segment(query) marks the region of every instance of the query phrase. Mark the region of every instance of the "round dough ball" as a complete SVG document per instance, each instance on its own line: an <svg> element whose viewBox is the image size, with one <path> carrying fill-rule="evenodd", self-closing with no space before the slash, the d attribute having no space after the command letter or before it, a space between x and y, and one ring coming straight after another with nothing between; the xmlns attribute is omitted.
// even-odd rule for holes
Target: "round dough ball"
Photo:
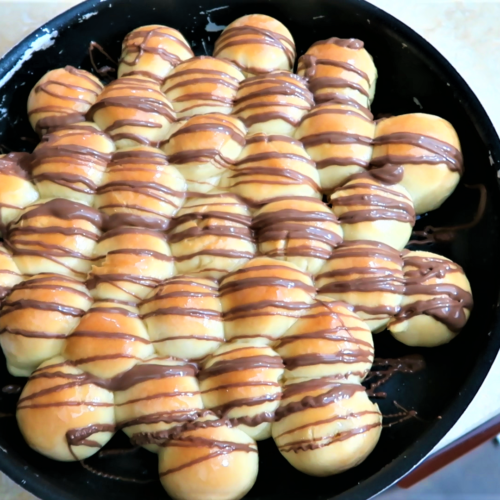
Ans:
<svg viewBox="0 0 500 500"><path fill-rule="evenodd" d="M161 483L173 500L238 500L245 496L255 483L258 472L258 451L254 440L241 430L224 425L213 415L206 415L192 424L193 429L181 433L163 445L159 454L159 470Z"/></svg>
<svg viewBox="0 0 500 500"><path fill-rule="evenodd" d="M183 177L176 168L168 164L165 154L158 149L145 146L126 148L115 153L104 177L94 205L108 216L105 221L105 228L110 229L123 226L136 226L156 230L167 230L170 220L183 203L186 189L186 183Z"/></svg>
<svg viewBox="0 0 500 500"><path fill-rule="evenodd" d="M96 191L100 185L107 165L111 159L111 155L115 150L115 145L109 136L100 130L94 123L84 122L55 130L44 136L32 155L31 167L33 179L42 197L47 198L57 197L71 199L85 204L92 205Z"/></svg>
<svg viewBox="0 0 500 500"><path fill-rule="evenodd" d="M133 443L140 443L151 452L158 452L159 448L154 442L156 436L164 434L171 428L188 421L195 420L202 410L203 406L196 374L196 366L182 361L169 358L162 358L154 356L141 363L137 364L128 371L120 375L113 384L115 403L115 413L118 428L122 429L131 439Z"/></svg>
<svg viewBox="0 0 500 500"><path fill-rule="evenodd" d="M12 257L12 254L0 243L0 300L3 300L10 292L12 288L23 280L23 277L20 272Z"/></svg>
<svg viewBox="0 0 500 500"><path fill-rule="evenodd" d="M240 196L253 206L258 206L282 198L290 200L294 197L309 197L320 198L319 177L314 163L304 149L301 143L286 136L268 135L260 133L247 138L246 145L237 160L235 166L222 181L221 185L228 188L233 192Z"/></svg>
<svg viewBox="0 0 500 500"><path fill-rule="evenodd" d="M252 221L249 209L238 197L231 193L223 192L213 192L202 196L189 198L172 222L168 238L176 264L177 272L183 274L196 274L202 277L217 279L240 267L255 255L256 248L250 226Z"/></svg>
<svg viewBox="0 0 500 500"><path fill-rule="evenodd" d="M41 273L56 273L83 279L90 269L95 244L99 237L103 221L102 214L96 210L80 203L58 198L50 200L39 200L36 204L28 206L12 224L7 234L6 243L13 254L16 264L22 273L26 275L35 275Z"/></svg>
<svg viewBox="0 0 500 500"><path fill-rule="evenodd" d="M177 167L187 180L188 188L190 192L207 192L218 185L222 174L230 168L241 152L245 142L245 128L240 120L232 116L228 116L218 113L213 113L206 115L192 117L181 125L170 137L168 142L162 146L163 151L169 156L169 161Z"/></svg>
<svg viewBox="0 0 500 500"><path fill-rule="evenodd" d="M377 178L368 172L361 174L357 174L342 186L336 188L331 196L332 211L338 217L342 227L345 241L370 240L383 243L401 251L409 241L415 221L415 211L411 197L404 187L393 183L392 179L387 182L382 178ZM395 169L401 171L401 166Z"/></svg>
<svg viewBox="0 0 500 500"><path fill-rule="evenodd" d="M291 137L302 118L314 105L313 94L308 90L306 82L303 78L287 71L274 71L264 75L248 78L241 83L237 94L233 113L240 118L247 127L249 134L262 133L287 135Z"/></svg>
<svg viewBox="0 0 500 500"><path fill-rule="evenodd" d="M354 103L348 104L332 101L318 105L305 115L295 134L295 138L302 141L308 153L315 162L319 173L321 187L322 191L328 193L338 186L344 183L351 175L363 172L369 165L373 150L372 142L375 134L375 125L371 112L367 109Z"/></svg>
<svg viewBox="0 0 500 500"><path fill-rule="evenodd" d="M239 84L245 78L240 70L228 61L214 58L209 56L200 56L192 58L178 66L165 80L162 89L166 96L171 101L179 119L186 118L196 115L202 115L210 113L219 113L227 115L232 112Z"/></svg>
<svg viewBox="0 0 500 500"><path fill-rule="evenodd" d="M134 76L118 78L106 86L88 113L88 118L96 122L99 127L110 135L119 149L141 145L156 146L166 138L172 123L177 119L171 103L160 90L159 84L149 78Z"/></svg>
<svg viewBox="0 0 500 500"><path fill-rule="evenodd" d="M404 176L400 183L409 193L413 200L417 214L421 214L438 208L449 197L456 187L463 172L463 158L457 133L449 122L437 116L421 113L413 113L384 119L378 122L376 127L372 163L373 167L380 167L389 163L401 165L404 171Z"/></svg>
<svg viewBox="0 0 500 500"><path fill-rule="evenodd" d="M388 327L393 336L402 343L410 346L433 347L447 343L453 339L465 325L469 317L473 305L470 284L461 267L447 258L429 252L417 251L405 251L403 255L405 284L405 291L400 310L390 323Z"/></svg>
<svg viewBox="0 0 500 500"><path fill-rule="evenodd" d="M232 426L240 429L256 440L263 440L271 437L271 424L274 419L274 413L278 406L281 396L281 388L280 381L285 370L280 356L269 347L250 343L227 343L219 347L205 362L199 376L201 393L205 407L212 410L218 417L230 419Z"/></svg>
<svg viewBox="0 0 500 500"><path fill-rule="evenodd" d="M98 262L93 266L87 281L90 290L94 299L116 299L133 302L139 302L154 288L162 281L174 275L174 262L164 233L147 229L128 227L118 227L103 234L99 240L94 250L94 260Z"/></svg>
<svg viewBox="0 0 500 500"><path fill-rule="evenodd" d="M4 236L6 226L16 218L24 208L33 203L38 199L39 193L31 181L27 169L22 167L29 167L30 157L28 153L8 153L10 154L0 155L0 231Z"/></svg>
<svg viewBox="0 0 500 500"><path fill-rule="evenodd" d="M60 356L43 363L32 375L22 391L17 408L17 421L22 434L29 446L38 452L52 459L62 461L76 461L83 460L97 453L111 438L115 431L114 403L113 392L95 385L85 373Z"/></svg>
<svg viewBox="0 0 500 500"><path fill-rule="evenodd" d="M264 257L257 257L248 262L241 268L225 277L222 281L219 289L224 317L225 336L227 341L247 341L252 338L260 344L269 345L277 341L303 313L313 301L316 291L310 276L300 270L293 264Z"/></svg>
<svg viewBox="0 0 500 500"><path fill-rule="evenodd" d="M279 21L269 16L260 14L245 15L234 21L226 27L216 42L213 55L222 59L226 59L237 65L243 72L246 77L261 74L280 69L289 71L293 69L296 53L293 37L287 28Z"/></svg>
<svg viewBox="0 0 500 500"><path fill-rule="evenodd" d="M327 102L332 100L345 103L352 100L367 108L374 98L377 75L377 71L371 56L364 48L364 43L357 39L342 39L333 37L326 40L319 41L313 44L299 60L298 67L298 74L305 76L309 82L310 89L314 94L317 103Z"/></svg>
<svg viewBox="0 0 500 500"><path fill-rule="evenodd" d="M293 263L301 270L314 275L318 273L325 261L332 255L333 249L343 241L343 233L339 221L327 205L320 200L306 197L302 198L297 197L273 202L263 206L254 216L252 226L255 231L260 253L267 256Z"/></svg>
<svg viewBox="0 0 500 500"><path fill-rule="evenodd" d="M7 367L10 373L16 376L29 376L40 364L61 353L66 339L92 304L92 298L83 284L75 279L55 274L41 274L28 279L16 286L8 297L4 300L0 314L0 343L7 360Z"/></svg>
<svg viewBox="0 0 500 500"><path fill-rule="evenodd" d="M371 369L374 357L373 341L371 332L367 325L356 315L346 303L334 301L330 298L319 296L311 306L280 339L274 348L283 359L286 368L285 379L331 377L360 383L367 375Z"/></svg>
<svg viewBox="0 0 500 500"><path fill-rule="evenodd" d="M145 25L137 28L127 34L122 43L122 51L118 68L118 77L131 76L144 76L156 81L161 84L170 72L181 62L193 57L194 55L188 43L184 37L178 30L162 25Z"/></svg>
<svg viewBox="0 0 500 500"><path fill-rule="evenodd" d="M40 79L30 93L28 99L27 108L30 124L41 135L45 134L49 129L86 121L85 116L104 88L98 78L85 70L77 69L71 66L49 71Z"/></svg>
<svg viewBox="0 0 500 500"><path fill-rule="evenodd" d="M129 370L138 362L153 354L154 350L149 338L145 327L139 316L137 308L131 304L117 300L111 301L96 301L82 319L71 335L67 339L63 351L63 355L77 366L95 376L105 379L109 379L122 372Z"/></svg>
<svg viewBox="0 0 500 500"><path fill-rule="evenodd" d="M382 427L382 416L377 405L370 401L363 385L326 378L290 380L283 388L283 397L276 413L276 420L272 427L272 435L279 450L292 466L309 475L322 477L340 473L358 465L372 452L379 439Z"/></svg>
<svg viewBox="0 0 500 500"><path fill-rule="evenodd" d="M187 276L177 276L167 280L156 288L140 305L140 312L156 351L161 355L184 359L200 360L215 351L224 340L224 327L217 285L214 281L197 277Z"/></svg>
<svg viewBox="0 0 500 500"><path fill-rule="evenodd" d="M329 261L327 261L316 278L316 285L320 294L324 294L335 300L339 300L350 304L361 319L365 321L373 333L384 329L390 320L399 310L404 291L403 262L399 252L385 244L372 241L345 242L336 249Z"/></svg>

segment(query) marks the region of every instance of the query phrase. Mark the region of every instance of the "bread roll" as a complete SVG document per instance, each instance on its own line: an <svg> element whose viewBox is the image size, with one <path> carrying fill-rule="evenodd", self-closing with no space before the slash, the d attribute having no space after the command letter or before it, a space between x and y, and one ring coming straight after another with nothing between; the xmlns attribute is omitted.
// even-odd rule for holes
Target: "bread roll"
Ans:
<svg viewBox="0 0 500 500"><path fill-rule="evenodd" d="M62 461L74 461L83 460L97 453L113 436L115 429L114 402L113 393L105 388L95 385L87 374L67 361L60 355L43 363L32 375L22 391L17 408L17 421L22 434L29 446L38 452L52 459Z"/></svg>
<svg viewBox="0 0 500 500"><path fill-rule="evenodd" d="M404 283L402 267L403 263L400 253L394 249L384 244L371 241L353 241L344 243L337 248L330 259L325 264L316 278L316 285L320 294L324 294L336 300L343 301L351 305L360 318L365 321L373 333L383 330L391 319L399 310L404 291Z"/></svg>
<svg viewBox="0 0 500 500"><path fill-rule="evenodd" d="M217 284L211 280L189 276L177 276L167 280L156 288L140 305L140 312L156 351L163 356L172 356L176 358L198 360L202 359L217 349L224 340L224 328Z"/></svg>
<svg viewBox="0 0 500 500"><path fill-rule="evenodd" d="M81 123L59 128L44 136L32 155L32 160L31 164L33 179L40 193L43 198L61 197L92 205L97 188L100 186L104 172L108 163L111 159L111 155L115 150L115 145L109 136L98 129L95 124L88 122Z"/></svg>
<svg viewBox="0 0 500 500"><path fill-rule="evenodd" d="M295 134L295 138L303 142L307 152L316 163L319 174L321 187L324 192L328 193L338 186L344 183L351 175L363 172L369 165L373 149L372 143L375 131L375 126L371 112L367 109L355 103L347 104L334 101L330 101L317 106L305 115Z"/></svg>
<svg viewBox="0 0 500 500"><path fill-rule="evenodd" d="M166 230L171 218L177 211L184 201L186 186L185 180L175 167L169 165L163 152L154 148L142 146L127 148L115 153L96 196L95 206L107 215L105 225L107 229L124 226L135 226L157 230Z"/></svg>
<svg viewBox="0 0 500 500"><path fill-rule="evenodd" d="M89 119L95 121L98 126L112 137L118 149L141 145L156 146L166 138L172 122L176 119L175 113L171 103L160 90L158 83L148 78L137 76L121 77L107 85L87 115Z"/></svg>
<svg viewBox="0 0 500 500"><path fill-rule="evenodd" d="M7 367L10 373L16 376L29 376L42 363L61 353L66 338L78 324L80 319L91 306L92 298L83 284L75 279L55 274L41 274L30 278L16 286L5 300L0 311L0 343L7 360Z"/></svg>
<svg viewBox="0 0 500 500"><path fill-rule="evenodd" d="M315 293L315 288L309 275L301 271L293 264L264 257L257 257L224 278L219 287L224 317L225 336L227 341L247 341L254 338L260 344L269 345L277 341L303 313L313 301Z"/></svg>
<svg viewBox="0 0 500 500"><path fill-rule="evenodd" d="M333 100L343 102L354 101L367 108L374 97L377 72L371 56L364 48L364 44L361 40L353 39L342 39L333 37L326 40L319 41L313 44L299 60L297 73L304 76L308 79L310 88L314 95L317 103L325 102Z"/></svg>
<svg viewBox="0 0 500 500"><path fill-rule="evenodd" d="M264 205L255 215L252 226L255 231L260 253L270 257L291 262L303 271L316 274L324 263L332 254L333 249L342 242L343 232L339 222L328 206L320 200L308 197L292 197Z"/></svg>
<svg viewBox="0 0 500 500"><path fill-rule="evenodd" d="M143 362L137 364L128 371L120 375L113 383L115 402L115 411L117 424L131 439L133 443L138 441L151 451L158 452L160 448L155 444L146 444L150 437L186 422L196 419L203 407L198 382L196 378L196 366L172 359L153 356Z"/></svg>
<svg viewBox="0 0 500 500"><path fill-rule="evenodd" d="M96 301L85 315L67 340L63 350L63 356L85 371L97 377L109 379L132 368L135 364L153 354L154 351L145 327L139 316L138 311L134 305L116 300Z"/></svg>
<svg viewBox="0 0 500 500"><path fill-rule="evenodd" d="M322 477L340 473L358 465L372 452L379 439L382 426L382 416L377 405L370 401L363 386L357 383L343 382L335 379L321 378L319 379L293 379L286 383L283 389L283 397L276 413L276 420L272 427L273 438L283 456L296 468L306 474Z"/></svg>
<svg viewBox="0 0 500 500"><path fill-rule="evenodd" d="M247 138L246 145L236 162L235 166L222 182L221 186L228 186L231 191L244 198L250 205L257 206L282 198L289 199L293 197L311 197L320 198L319 177L314 163L304 149L301 143L286 136L259 134Z"/></svg>
<svg viewBox="0 0 500 500"><path fill-rule="evenodd" d="M176 264L177 272L183 274L190 274L195 273L200 276L218 279L242 265L254 256L256 252L253 236L250 226L252 220L248 207L234 194L222 192L216 192L197 197L189 198L172 222L168 238Z"/></svg>
<svg viewBox="0 0 500 500"><path fill-rule="evenodd" d="M45 134L51 128L64 126L85 121L85 116L104 88L98 78L85 70L77 69L71 66L52 70L46 73L37 83L30 93L28 99L27 108L30 124L41 135Z"/></svg>
<svg viewBox="0 0 500 500"><path fill-rule="evenodd" d="M194 55L188 43L182 34L175 29L160 25L145 25L137 28L127 34L122 43L122 51L118 68L118 77L129 76L144 76L156 81L161 84L169 73L181 62L190 58Z"/></svg>
<svg viewBox="0 0 500 500"><path fill-rule="evenodd" d="M232 112L239 84L245 77L240 70L228 61L214 58L209 56L198 56L185 61L172 71L163 84L162 90L173 105L179 119L210 113L219 113L227 115Z"/></svg>
<svg viewBox="0 0 500 500"><path fill-rule="evenodd" d="M208 415L191 424L193 429L181 433L175 438L164 443L159 454L159 471L162 484L171 498L175 500L239 500L250 490L256 481L258 470L258 451L254 440L242 431L219 421L214 415Z"/></svg>
<svg viewBox="0 0 500 500"><path fill-rule="evenodd" d="M0 155L0 229L2 234L5 235L5 227L19 215L22 209L35 202L39 196L38 192L30 179L28 172L30 157L27 153L8 153L10 154Z"/></svg>
<svg viewBox="0 0 500 500"><path fill-rule="evenodd" d="M248 78L240 84L235 103L234 114L239 117L248 128L249 134L260 133L279 134L292 136L301 119L311 108L314 104L313 96L307 87L306 81L301 77L287 71L273 71L264 75Z"/></svg>
<svg viewBox="0 0 500 500"><path fill-rule="evenodd" d="M142 299L163 280L171 277L174 273L174 265L170 250L164 233L147 229L128 227L118 227L103 234L96 246L94 252L95 259L101 258L92 268L87 281L93 297L97 299L116 299L133 302L138 302Z"/></svg>
<svg viewBox="0 0 500 500"><path fill-rule="evenodd" d="M394 337L401 342L410 346L432 347L444 344L452 340L465 325L469 317L473 304L470 285L461 267L447 258L429 252L417 251L405 251L403 255L405 284L405 290L400 310L390 323L388 327Z"/></svg>
<svg viewBox="0 0 500 500"><path fill-rule="evenodd" d="M232 425L242 430L255 440L262 440L271 437L271 424L274 419L274 413L278 406L281 395L281 387L280 382L284 369L282 361L278 354L269 347L250 343L228 343L222 345L205 362L199 376L201 393L205 407L212 410L218 417L230 419Z"/></svg>
<svg viewBox="0 0 500 500"><path fill-rule="evenodd" d="M339 219L342 226L345 241L366 240L378 241L393 247L398 250L402 250L409 241L415 221L415 212L412 200L405 188L395 183L401 178L402 168L389 166L374 172L369 172L355 175L343 185L335 189L331 197L332 210ZM387 172L391 178L382 177L382 172Z"/></svg>
<svg viewBox="0 0 500 500"><path fill-rule="evenodd" d="M400 184L407 189L414 202L416 214L421 214L437 208L449 197L456 187L463 172L463 158L457 133L449 122L437 116L421 113L414 113L392 117L381 120L377 123L374 142L373 158L371 162L373 167L379 167L388 164L402 165L404 175Z"/></svg>
<svg viewBox="0 0 500 500"><path fill-rule="evenodd" d="M320 296L313 303L280 339L275 347L276 351L282 357L286 367L285 378L289 379L304 378L316 378L327 377L359 383L364 379L370 370L373 362L374 351L372 335L368 327L351 309L346 303L334 301L327 297Z"/></svg>
<svg viewBox="0 0 500 500"><path fill-rule="evenodd" d="M214 56L222 59L226 59L237 65L247 77L281 69L291 71L294 65L296 53L293 37L287 28L279 21L269 16L260 14L242 16L227 26L215 43Z"/></svg>
<svg viewBox="0 0 500 500"><path fill-rule="evenodd" d="M221 175L232 166L245 144L245 127L237 118L216 113L193 117L188 120L170 136L169 141L161 147L168 156L171 163L175 165L187 180L189 192L207 192L219 184Z"/></svg>
<svg viewBox="0 0 500 500"><path fill-rule="evenodd" d="M0 300L3 300L10 292L13 286L18 284L24 279L14 261L10 252L0 243Z"/></svg>
<svg viewBox="0 0 500 500"><path fill-rule="evenodd" d="M22 274L31 275L42 273L56 273L83 279L90 269L92 256L95 244L99 237L103 221L102 213L83 204L58 198L50 200L39 200L36 204L28 206L12 224L9 229L6 241L7 247L12 251L14 259Z"/></svg>

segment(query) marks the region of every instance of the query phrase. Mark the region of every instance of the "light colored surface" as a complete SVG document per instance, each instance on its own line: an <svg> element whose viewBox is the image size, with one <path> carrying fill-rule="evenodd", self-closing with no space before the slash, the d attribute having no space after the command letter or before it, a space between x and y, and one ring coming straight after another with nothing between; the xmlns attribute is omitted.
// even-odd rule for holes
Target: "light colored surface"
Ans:
<svg viewBox="0 0 500 500"><path fill-rule="evenodd" d="M451 62L472 88L488 112L497 129L500 130L500 101L497 95L500 84L500 28L498 24L500 17L500 0L466 1L440 0L425 1L417 0L372 0L372 3L389 12L413 28L437 48ZM77 0L40 0L27 2L16 0L7 1L0 0L0 55L4 54L8 49L44 22L80 2ZM491 372L471 405L454 427L438 445L435 450L445 446L500 412L500 356L498 356ZM0 473L0 500L33 500L34 497L23 491Z"/></svg>

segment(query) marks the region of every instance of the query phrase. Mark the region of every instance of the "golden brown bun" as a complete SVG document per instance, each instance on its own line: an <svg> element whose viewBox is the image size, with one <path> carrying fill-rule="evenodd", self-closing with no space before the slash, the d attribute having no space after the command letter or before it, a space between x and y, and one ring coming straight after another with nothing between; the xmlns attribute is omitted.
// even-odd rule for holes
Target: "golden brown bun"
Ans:
<svg viewBox="0 0 500 500"><path fill-rule="evenodd" d="M298 69L298 74L305 76L309 81L310 88L314 95L317 103L333 100L352 100L368 107L374 96L377 77L377 71L371 56L366 50L362 41L354 39L341 39L334 37L329 39L314 43L299 60Z"/></svg>
<svg viewBox="0 0 500 500"><path fill-rule="evenodd" d="M40 193L43 198L61 197L92 205L97 188L100 186L106 166L111 159L111 155L115 150L115 145L109 136L101 131L94 123L82 122L82 123L60 128L44 136L34 152L31 164L33 179Z"/></svg>
<svg viewBox="0 0 500 500"><path fill-rule="evenodd" d="M146 229L130 227L118 227L103 234L96 246L94 252L94 259L99 259L92 267L87 282L93 297L97 299L116 299L134 302L138 302L142 299L163 280L171 277L174 273L174 262L164 233Z"/></svg>
<svg viewBox="0 0 500 500"><path fill-rule="evenodd" d="M375 127L372 114L366 109L353 103L348 105L337 102L327 102L317 106L305 115L295 133L294 137L303 142L307 152L316 163L320 179L321 187L324 192L330 192L336 187L344 183L349 176L362 172L367 169L371 158L373 149L372 142L375 131Z"/></svg>
<svg viewBox="0 0 500 500"><path fill-rule="evenodd" d="M286 367L285 378L312 378L329 377L361 383L370 370L373 362L374 351L372 335L368 327L351 309L346 303L334 301L330 298L319 296L310 307L280 339L275 347L276 351L282 357Z"/></svg>
<svg viewBox="0 0 500 500"><path fill-rule="evenodd" d="M445 120L437 116L421 113L414 113L383 119L377 123L372 162L375 166L381 166L387 163L396 163L403 166L404 176L401 185L407 189L413 200L417 214L421 214L437 208L447 199L457 186L462 172L463 164L459 139L453 126ZM431 139L438 140L437 144Z"/></svg>
<svg viewBox="0 0 500 500"><path fill-rule="evenodd" d="M119 226L135 226L158 230L166 230L171 218L183 203L186 187L185 180L175 167L169 165L163 152L155 148L145 146L131 147L115 152L101 183L95 203L96 208L108 215L107 228L113 228Z"/></svg>
<svg viewBox="0 0 500 500"><path fill-rule="evenodd" d="M257 447L253 439L239 429L220 424L212 414L201 418L192 424L197 428L182 433L164 444L159 453L159 471L162 485L173 500L239 500L250 490L256 481L258 470L258 456ZM210 426L210 421L215 421L217 426ZM226 443L222 448L219 443Z"/></svg>
<svg viewBox="0 0 500 500"><path fill-rule="evenodd" d="M240 120L232 116L228 116L218 113L213 113L203 116L195 116L184 122L170 137L167 143L162 146L163 151L167 154L171 163L175 165L186 179L189 191L196 192L207 192L218 185L222 174L230 168L241 152L245 142L245 128Z"/></svg>
<svg viewBox="0 0 500 500"><path fill-rule="evenodd" d="M283 455L295 468L307 474L322 477L340 473L361 463L372 451L378 442L382 427L382 416L377 405L370 401L363 386L355 383L342 382L335 379L323 378L319 379L292 379L283 386L283 397L276 415L277 419L272 426L272 434L278 448Z"/></svg>
<svg viewBox="0 0 500 500"><path fill-rule="evenodd" d="M162 89L166 96L172 103L179 119L210 113L219 113L229 115L232 111L239 84L245 77L240 70L228 61L218 59L208 56L199 56L192 58L176 67L165 80Z"/></svg>
<svg viewBox="0 0 500 500"><path fill-rule="evenodd" d="M261 344L271 344L278 340L298 318L313 300L315 289L309 275L301 271L293 264L264 257L257 257L246 264L240 269L225 277L221 283L220 290L221 299L225 322L225 335L227 341L246 341L250 339L255 339Z"/></svg>
<svg viewBox="0 0 500 500"><path fill-rule="evenodd" d="M122 51L118 69L118 77L129 76L145 76L162 83L167 75L171 72L173 68L186 59L193 57L193 53L187 41L178 30L163 25L145 25L137 28L127 34L122 43Z"/></svg>
<svg viewBox="0 0 500 500"><path fill-rule="evenodd" d="M85 121L85 116L104 88L98 78L86 71L69 66L49 71L42 77L31 91L28 99L27 108L29 119L32 126L41 136L49 129Z"/></svg>
<svg viewBox="0 0 500 500"><path fill-rule="evenodd" d="M145 77L135 76L118 78L106 86L89 112L88 117L112 137L118 149L141 145L156 146L166 138L172 123L176 118L174 110L171 103L160 90L158 83Z"/></svg>
<svg viewBox="0 0 500 500"><path fill-rule="evenodd" d="M333 212L338 218L342 226L345 241L370 240L386 244L398 250L402 250L409 241L415 221L415 212L412 200L405 188L397 184L389 185L367 174L360 174L343 185L335 189L330 198Z"/></svg>
<svg viewBox="0 0 500 500"><path fill-rule="evenodd" d="M156 351L163 356L172 356L177 358L198 360L204 358L215 350L224 340L224 329L217 284L211 280L189 276L177 276L166 281L155 289L140 305L140 311Z"/></svg>
<svg viewBox="0 0 500 500"><path fill-rule="evenodd" d="M0 342L7 360L7 367L14 376L29 376L40 364L61 353L66 338L78 324L80 320L92 303L92 298L83 284L75 279L60 275L52 274L40 274L17 285L3 303L0 313Z"/></svg>
<svg viewBox="0 0 500 500"><path fill-rule="evenodd" d="M261 14L245 15L234 21L226 27L216 42L213 55L222 59L228 59L239 67L247 77L281 69L291 71L294 65L296 53L293 37L287 28L279 21L271 17Z"/></svg>
<svg viewBox="0 0 500 500"><path fill-rule="evenodd" d="M0 243L0 300L3 300L10 292L13 286L19 284L23 279L23 277L12 257L12 254Z"/></svg>
<svg viewBox="0 0 500 500"><path fill-rule="evenodd" d="M39 195L37 190L31 181L27 171L22 167L29 162L29 155L25 153L11 153L4 155L0 155L0 230L5 235L5 227L16 218L25 207L33 203L38 199Z"/></svg>
<svg viewBox="0 0 500 500"><path fill-rule="evenodd" d="M247 143L237 160L233 169L223 179L221 185L242 197L252 205L261 205L282 197L287 198L298 196L320 198L319 177L315 165L304 149L301 143L286 136L274 135L268 135L260 133L247 138Z"/></svg>
<svg viewBox="0 0 500 500"><path fill-rule="evenodd" d="M275 351L269 347L250 343L228 343L220 346L205 362L199 376L201 393L205 407L211 410L220 417L229 418L233 427L237 427L245 432L255 440L262 440L271 437L271 424L281 396L281 387L280 382L284 369L281 359Z"/></svg>
<svg viewBox="0 0 500 500"><path fill-rule="evenodd" d="M404 283L402 267L403 263L399 252L385 244L370 241L345 242L336 249L329 261L327 261L316 278L316 285L320 293L328 296L335 300L343 301L351 305L360 318L365 321L373 333L383 330L389 321L398 311L401 303L404 290Z"/></svg>
<svg viewBox="0 0 500 500"><path fill-rule="evenodd" d="M190 420L194 420L203 408L198 382L195 376L196 372L196 367L177 360L154 356L136 365L120 377L120 384L115 389L115 411L117 424L134 442L138 438L143 443L148 442L149 437L164 433L169 429ZM153 443L144 445L147 450L158 452L158 446Z"/></svg>
<svg viewBox="0 0 500 500"><path fill-rule="evenodd" d="M248 78L241 83L237 94L233 113L240 118L248 128L248 134L256 133L279 134L292 136L301 119L314 104L313 95L308 89L305 79L287 71L274 71L264 75Z"/></svg>
<svg viewBox="0 0 500 500"><path fill-rule="evenodd" d="M469 317L473 303L470 285L461 267L445 257L428 252L418 251L404 251L403 258L406 284L405 291L400 310L394 319L390 322L388 327L394 337L401 342L410 346L432 347L444 344L452 340L465 325Z"/></svg>
<svg viewBox="0 0 500 500"><path fill-rule="evenodd" d="M29 379L22 392L18 403L16 416L19 427L29 446L38 452L50 458L61 461L72 461L83 460L98 452L113 436L115 427L114 402L113 393L92 383L84 372L67 361L61 355L43 363Z"/></svg>
<svg viewBox="0 0 500 500"><path fill-rule="evenodd" d="M189 198L173 220L168 237L172 252L175 259L177 272L181 274L196 274L202 277L217 279L240 267L255 255L256 249L250 227L252 221L249 209L241 199L231 193L223 192L212 192L202 196Z"/></svg>
<svg viewBox="0 0 500 500"><path fill-rule="evenodd" d="M40 200L35 204L28 206L12 224L9 228L6 240L6 244L13 254L14 259L22 274L29 275L34 275L42 273L56 273L83 279L90 269L92 256L95 244L99 237L103 221L102 216L98 211L79 203L57 198L50 200Z"/></svg>
<svg viewBox="0 0 500 500"><path fill-rule="evenodd" d="M255 230L260 252L267 256L293 263L303 271L316 274L324 263L331 255L334 248L343 241L343 233L340 224L328 206L320 200L306 197L307 198L285 199L269 203L258 210L254 217L252 226Z"/></svg>
<svg viewBox="0 0 500 500"><path fill-rule="evenodd" d="M153 354L153 348L144 325L140 318L136 307L120 301L96 301L85 315L67 340L63 350L63 355L83 370L97 377L108 379L130 369L138 362Z"/></svg>

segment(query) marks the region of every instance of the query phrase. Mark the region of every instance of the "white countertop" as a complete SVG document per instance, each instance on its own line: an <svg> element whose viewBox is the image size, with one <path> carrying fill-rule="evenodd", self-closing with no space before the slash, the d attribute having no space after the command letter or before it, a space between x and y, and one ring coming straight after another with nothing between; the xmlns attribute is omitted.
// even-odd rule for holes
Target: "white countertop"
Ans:
<svg viewBox="0 0 500 500"><path fill-rule="evenodd" d="M500 101L498 94L500 83L500 0L428 0L371 0L372 3L397 17L411 27L430 42L450 61L469 84L489 114L496 128L500 132ZM65 10L77 4L80 0L0 0L0 56L4 54L8 49L40 25ZM436 447L433 452L447 445L500 413L500 354L496 359L491 371L472 403L456 424ZM0 500L36 500L33 496L23 490L0 472Z"/></svg>

